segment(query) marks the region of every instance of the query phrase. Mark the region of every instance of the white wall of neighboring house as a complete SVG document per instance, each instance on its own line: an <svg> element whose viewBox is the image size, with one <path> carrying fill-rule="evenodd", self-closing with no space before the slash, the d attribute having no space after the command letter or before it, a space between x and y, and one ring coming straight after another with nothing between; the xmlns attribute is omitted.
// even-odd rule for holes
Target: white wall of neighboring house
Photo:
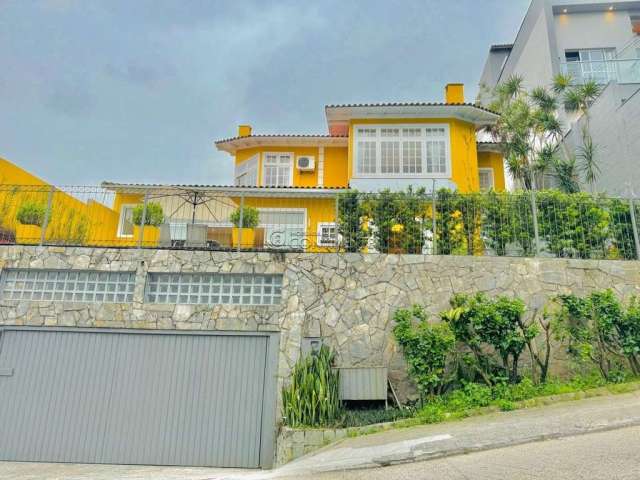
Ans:
<svg viewBox="0 0 640 480"><path fill-rule="evenodd" d="M555 75L561 72L567 50L614 48L619 52L631 43L639 48L628 48L623 58L638 58L640 54L640 36L633 33L631 18L640 16L640 1L612 0L607 1L589 0L532 0L510 54L500 74L495 74L495 52L490 52L481 80L489 89L515 74L522 76L527 89L543 85L550 85ZM596 189L612 194L622 195L629 193L626 186L629 182L640 197L640 102L640 82L630 83L625 72L626 85L610 84L592 106L590 132L595 143L599 146L598 159L602 174ZM579 119L574 115L561 112L560 119L568 131L567 143L575 148L582 143L582 126L584 119ZM624 62L625 69L629 68L630 63ZM478 100L486 101L484 96Z"/></svg>
<svg viewBox="0 0 640 480"><path fill-rule="evenodd" d="M596 146L596 160L601 172L595 186L597 192L606 192L611 195L620 196L626 196L630 194L629 187L633 188L635 195L640 197L640 86L619 85L611 82L604 90L596 103L591 107L590 114L589 131ZM575 148L582 145L582 130L585 125L585 119L581 118L573 127L566 138L567 144Z"/></svg>

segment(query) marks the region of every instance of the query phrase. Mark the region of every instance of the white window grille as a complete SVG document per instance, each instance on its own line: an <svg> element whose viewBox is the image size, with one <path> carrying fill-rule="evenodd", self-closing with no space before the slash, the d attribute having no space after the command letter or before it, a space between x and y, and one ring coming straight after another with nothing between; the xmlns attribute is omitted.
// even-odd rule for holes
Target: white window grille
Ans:
<svg viewBox="0 0 640 480"><path fill-rule="evenodd" d="M306 209L259 209L259 227L264 229L265 246L272 248L279 248L304 249L306 245Z"/></svg>
<svg viewBox="0 0 640 480"><path fill-rule="evenodd" d="M147 278L146 295L146 302L161 304L194 304L211 305L224 304L247 305L275 305L281 303L282 275L244 274L202 273L149 273Z"/></svg>
<svg viewBox="0 0 640 480"><path fill-rule="evenodd" d="M133 293L135 285L135 272L110 272L59 270L8 269L3 271L0 282L1 286L2 298L8 300L81 302L118 303L129 303L133 301Z"/></svg>
<svg viewBox="0 0 640 480"><path fill-rule="evenodd" d="M321 222L318 225L318 231L317 246L335 246L337 242L337 227L335 223Z"/></svg>
<svg viewBox="0 0 640 480"><path fill-rule="evenodd" d="M355 152L354 152L356 176L365 177L381 177L385 178L402 177L445 178L451 175L450 144L449 125L432 125L426 126L412 125L386 126L371 126L355 128Z"/></svg>
<svg viewBox="0 0 640 480"><path fill-rule="evenodd" d="M255 155L239 164L236 164L234 177L236 186L258 186L258 172L259 156Z"/></svg>
<svg viewBox="0 0 640 480"><path fill-rule="evenodd" d="M263 182L265 186L277 187L292 186L293 155L291 153L264 153L263 170Z"/></svg>
<svg viewBox="0 0 640 480"><path fill-rule="evenodd" d="M484 191L488 191L494 188L494 172L492 168L479 168L479 182L480 190Z"/></svg>

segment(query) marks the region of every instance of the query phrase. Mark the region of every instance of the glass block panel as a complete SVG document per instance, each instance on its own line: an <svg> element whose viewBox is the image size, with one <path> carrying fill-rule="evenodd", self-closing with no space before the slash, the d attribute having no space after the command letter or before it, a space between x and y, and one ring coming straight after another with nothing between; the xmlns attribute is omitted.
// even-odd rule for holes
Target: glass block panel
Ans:
<svg viewBox="0 0 640 480"><path fill-rule="evenodd" d="M135 272L110 272L112 273L82 271L60 270L7 269L2 272L0 279L0 296L5 299L18 299L36 301L58 301L92 303L99 302L107 302L130 303L133 299L132 293L135 286ZM104 291L113 292L124 292L120 295L104 295Z"/></svg>
<svg viewBox="0 0 640 480"><path fill-rule="evenodd" d="M215 274L200 273L196 274L187 273L170 275L155 273L149 273L147 278L146 293L145 301L149 303L162 303L167 304L174 303L211 305L220 304L253 305L270 305L279 304L281 300L282 275ZM181 293L176 296L159 295L155 293L168 291Z"/></svg>

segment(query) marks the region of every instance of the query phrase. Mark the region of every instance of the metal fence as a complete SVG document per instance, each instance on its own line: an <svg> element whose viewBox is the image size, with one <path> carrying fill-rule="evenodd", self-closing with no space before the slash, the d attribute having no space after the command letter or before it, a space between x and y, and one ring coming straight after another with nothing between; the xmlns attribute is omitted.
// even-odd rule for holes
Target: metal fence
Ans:
<svg viewBox="0 0 640 480"><path fill-rule="evenodd" d="M0 243L17 244L240 251L346 252L497 256L543 256L547 257L636 260L640 254L639 230L640 204L632 199L611 198L586 194L565 194L558 191L462 194L441 190L432 195L421 191L365 193L326 190L262 189L235 187L66 187L3 185L0 189Z"/></svg>

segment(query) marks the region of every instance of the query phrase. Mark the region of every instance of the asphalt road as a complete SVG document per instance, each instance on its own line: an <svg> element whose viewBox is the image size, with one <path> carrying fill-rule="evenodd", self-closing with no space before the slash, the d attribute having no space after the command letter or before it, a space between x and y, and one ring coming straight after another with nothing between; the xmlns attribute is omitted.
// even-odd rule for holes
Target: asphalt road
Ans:
<svg viewBox="0 0 640 480"><path fill-rule="evenodd" d="M584 480L640 480L640 426L529 444L418 463L341 473L331 473L308 476L297 476L298 479L317 480L341 479L350 480L416 480L420 479L447 480Z"/></svg>

